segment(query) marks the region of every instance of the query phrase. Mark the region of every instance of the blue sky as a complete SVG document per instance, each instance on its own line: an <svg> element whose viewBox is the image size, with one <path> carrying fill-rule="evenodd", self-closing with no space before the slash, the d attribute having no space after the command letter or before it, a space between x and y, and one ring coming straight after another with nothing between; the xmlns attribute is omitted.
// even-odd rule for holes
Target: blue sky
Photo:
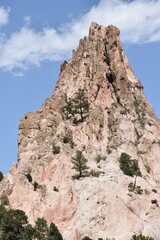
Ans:
<svg viewBox="0 0 160 240"><path fill-rule="evenodd" d="M26 1L18 0L1 0L0 5L0 106L1 110L0 127L0 144L1 148L0 155L0 171L7 173L11 167L13 162L17 162L17 148L18 124L21 118L28 112L37 110L52 93L59 74L59 67L63 59L68 59L72 49L76 47L80 38L87 34L89 26L92 21L105 25L113 24L119 27L121 31L121 37L123 42L123 46L136 75L143 84L147 98L154 108L158 116L160 116L160 97L159 93L160 83L159 79L160 59L160 0L142 0L129 1L117 0L68 0L70 1L62 0L57 1L49 0L30 0Z"/></svg>

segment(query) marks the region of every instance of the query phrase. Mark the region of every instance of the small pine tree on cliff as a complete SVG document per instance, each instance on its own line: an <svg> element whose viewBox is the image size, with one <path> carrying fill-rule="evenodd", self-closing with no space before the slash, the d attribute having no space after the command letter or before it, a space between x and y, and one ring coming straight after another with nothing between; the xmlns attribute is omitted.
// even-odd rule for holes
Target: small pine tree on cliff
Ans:
<svg viewBox="0 0 160 240"><path fill-rule="evenodd" d="M83 122L88 115L89 111L89 104L88 99L85 93L84 89L78 89L78 90L75 95L75 97L68 100L66 98L66 104L62 109L62 111L66 119L73 119L73 123L77 124L78 123Z"/></svg>
<svg viewBox="0 0 160 240"><path fill-rule="evenodd" d="M76 153L75 157L72 158L73 168L74 169L78 172L78 175L76 176L77 178L84 177L86 175L88 167L87 168L87 164L86 166L88 160L86 159L82 153L83 152L78 150Z"/></svg>

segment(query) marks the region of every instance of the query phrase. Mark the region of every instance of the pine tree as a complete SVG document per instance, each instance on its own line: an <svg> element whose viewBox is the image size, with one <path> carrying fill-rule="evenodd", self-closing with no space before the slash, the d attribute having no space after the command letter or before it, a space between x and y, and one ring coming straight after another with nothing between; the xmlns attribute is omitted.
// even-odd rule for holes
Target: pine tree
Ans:
<svg viewBox="0 0 160 240"><path fill-rule="evenodd" d="M133 192L136 188L136 184L137 178L139 175L140 177L142 176L141 173L139 166L138 161L134 159L131 159L131 155L130 157L127 153L122 153L119 159L120 167L120 168L126 176L127 175L132 177L136 177L134 179L134 184L130 185L130 186L132 189ZM139 189L138 189L136 190L141 190Z"/></svg>
<svg viewBox="0 0 160 240"><path fill-rule="evenodd" d="M48 228L46 220L43 218L38 218L35 224L35 230L36 228L35 236L37 240L46 240L46 239Z"/></svg>
<svg viewBox="0 0 160 240"><path fill-rule="evenodd" d="M28 222L27 220L27 216L25 214L22 210L15 210L11 209L7 211L3 214L3 216L0 227L1 227L2 234L1 235L2 238L0 239L7 240L19 240L21 239L20 236L23 232Z"/></svg>
<svg viewBox="0 0 160 240"><path fill-rule="evenodd" d="M77 114L81 115L80 116L79 122L83 122L86 117L88 116L89 108L89 103L87 97L86 97L84 89L78 89L78 93L77 91L75 97L73 100L74 113Z"/></svg>
<svg viewBox="0 0 160 240"><path fill-rule="evenodd" d="M66 119L72 119L74 124L80 123L78 122L83 122L88 115L89 111L89 104L88 99L85 93L84 89L78 89L78 90L75 95L76 96L70 99L68 101L66 97L66 104L62 109L62 111Z"/></svg>
<svg viewBox="0 0 160 240"><path fill-rule="evenodd" d="M74 166L73 165L73 169L75 169L78 173L77 178L84 177L86 175L87 171L88 168L86 164L88 160L86 159L82 153L83 152L78 150L76 153L76 156L72 158L72 162Z"/></svg>
<svg viewBox="0 0 160 240"><path fill-rule="evenodd" d="M122 153L119 159L120 167L120 168L123 172L125 175L132 176L132 177L135 176L141 176L140 167L139 169L138 161L134 159L131 159L131 155L130 157L127 153Z"/></svg>
<svg viewBox="0 0 160 240"><path fill-rule="evenodd" d="M133 235L131 239L132 240L154 240L154 238L146 236L139 234L141 235Z"/></svg>
<svg viewBox="0 0 160 240"><path fill-rule="evenodd" d="M0 182L1 182L3 178L3 174L0 170Z"/></svg>
<svg viewBox="0 0 160 240"><path fill-rule="evenodd" d="M63 238L61 234L58 229L54 223L51 223L48 231L47 240L63 240Z"/></svg>

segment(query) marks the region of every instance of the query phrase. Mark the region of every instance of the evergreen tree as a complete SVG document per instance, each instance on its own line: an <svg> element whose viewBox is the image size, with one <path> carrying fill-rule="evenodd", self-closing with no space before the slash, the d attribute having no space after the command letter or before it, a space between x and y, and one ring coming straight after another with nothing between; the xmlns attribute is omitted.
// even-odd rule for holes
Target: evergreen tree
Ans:
<svg viewBox="0 0 160 240"><path fill-rule="evenodd" d="M36 231L37 230L33 227L32 226L31 224L28 224L25 228L23 232L22 232L20 236L20 240L30 240L35 239Z"/></svg>
<svg viewBox="0 0 160 240"><path fill-rule="evenodd" d="M14 210L10 209L4 213L3 218L1 222L1 227L2 235L1 235L3 240L21 240L21 238L20 237L27 223L27 217L23 211L19 210Z"/></svg>
<svg viewBox="0 0 160 240"><path fill-rule="evenodd" d="M90 237L86 236L81 239L83 240L92 240Z"/></svg>
<svg viewBox="0 0 160 240"><path fill-rule="evenodd" d="M51 223L48 231L47 240L63 240L63 238L61 234L58 229L54 223Z"/></svg>
<svg viewBox="0 0 160 240"><path fill-rule="evenodd" d="M75 95L76 96L68 100L66 98L66 104L62 109L62 111L66 119L73 119L73 122L76 124L80 122L83 122L86 117L88 116L89 110L89 103L86 95L84 89L78 89L78 90Z"/></svg>
<svg viewBox="0 0 160 240"><path fill-rule="evenodd" d="M66 119L69 119L73 117L74 115L73 106L72 99L69 99L69 101L66 97L66 104L62 109L63 114L64 114Z"/></svg>
<svg viewBox="0 0 160 240"><path fill-rule="evenodd" d="M130 157L127 153L122 153L119 160L120 165L120 169L122 170L124 174L129 176L134 177L135 175L134 183L132 187L132 191L134 191L136 187L137 176L142 176L140 170L139 165L137 160L133 159L131 159L131 155Z"/></svg>
<svg viewBox="0 0 160 240"><path fill-rule="evenodd" d="M77 91L75 97L73 100L74 113L77 114L79 114L80 117L79 122L83 122L86 117L88 116L89 108L89 103L87 97L86 97L84 89L78 89L78 93Z"/></svg>
<svg viewBox="0 0 160 240"><path fill-rule="evenodd" d="M131 239L132 240L154 240L154 238L142 235L142 234L138 235L133 235Z"/></svg>
<svg viewBox="0 0 160 240"><path fill-rule="evenodd" d="M88 168L86 164L88 160L86 159L82 153L83 152L78 150L76 153L76 156L72 158L72 162L74 166L73 165L73 169L75 169L78 173L77 178L84 177L86 175L87 171Z"/></svg>
<svg viewBox="0 0 160 240"><path fill-rule="evenodd" d="M125 175L132 176L133 178L134 174L136 176L141 176L140 167L139 169L138 161L134 159L131 159L131 155L130 157L127 153L122 153L119 160L120 165L120 169L122 170Z"/></svg>
<svg viewBox="0 0 160 240"><path fill-rule="evenodd" d="M6 211L5 207L2 205L0 205L0 226L3 219L3 217Z"/></svg>
<svg viewBox="0 0 160 240"><path fill-rule="evenodd" d="M3 178L3 174L0 170L0 182L1 182Z"/></svg>
<svg viewBox="0 0 160 240"><path fill-rule="evenodd" d="M34 227L27 222L27 217L23 211L19 210L12 210L14 209L6 210L4 206L0 205L0 240L63 240L63 238L61 234L55 224L51 223L49 229L46 220L43 218L38 218L36 222Z"/></svg>
<svg viewBox="0 0 160 240"><path fill-rule="evenodd" d="M46 220L43 218L38 218L36 222L35 223L35 230L36 228L35 236L37 240L47 240L46 235L47 237L48 228Z"/></svg>

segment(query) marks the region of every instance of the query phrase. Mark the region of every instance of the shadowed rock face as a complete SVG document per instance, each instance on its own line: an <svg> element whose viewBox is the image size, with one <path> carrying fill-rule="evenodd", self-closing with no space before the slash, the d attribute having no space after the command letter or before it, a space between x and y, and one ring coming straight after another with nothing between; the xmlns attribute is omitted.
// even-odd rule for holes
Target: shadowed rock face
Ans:
<svg viewBox="0 0 160 240"><path fill-rule="evenodd" d="M144 96L142 85L134 75L121 46L119 30L115 26L104 27L92 22L89 32L89 36L80 41L78 49L72 53L72 57L67 64L66 60L61 66L60 76L53 94L36 113L27 113L19 124L19 138L18 163L14 164L10 172L0 184L0 196L7 195L10 201L10 207L24 210L32 224L37 217L44 217L49 222L55 222L65 239L79 240L86 234L94 239L112 237L119 240L129 240L134 233L141 233L152 236L156 239L160 239L160 211L159 207L160 181L160 125L151 107ZM84 90L90 104L89 116L81 123L74 125L72 121L64 119L61 109L65 106L66 100L74 97L79 88ZM134 159L138 160L142 176L137 178L137 183L143 190L143 195L128 191L128 184L134 181L133 177L126 176L120 169L118 160L122 152L129 154ZM72 178L75 174L71 160L77 150L82 150L87 159L89 168L100 172L99 177L88 177L77 179ZM53 146L60 146L60 153L54 155ZM104 157L98 164L95 159L98 154ZM29 182L26 176L30 172L33 182ZM34 191L33 183L38 182L38 188ZM67 137L67 143L63 140ZM156 199L156 205L152 202ZM56 187L59 191L54 191Z"/></svg>

